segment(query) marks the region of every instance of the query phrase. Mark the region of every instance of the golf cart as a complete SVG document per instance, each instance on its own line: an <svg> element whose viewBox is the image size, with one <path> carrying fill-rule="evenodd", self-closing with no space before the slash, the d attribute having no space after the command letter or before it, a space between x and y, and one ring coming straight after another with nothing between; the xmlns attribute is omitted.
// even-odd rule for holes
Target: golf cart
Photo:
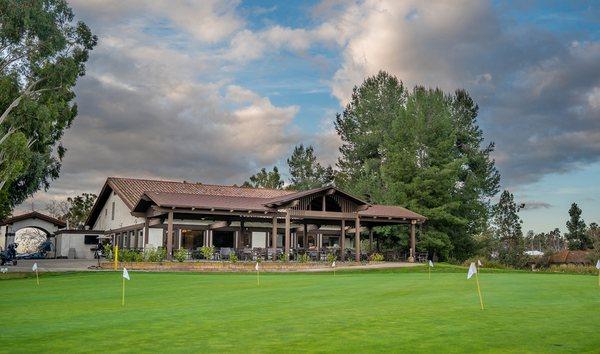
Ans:
<svg viewBox="0 0 600 354"><path fill-rule="evenodd" d="M17 259L16 257L17 253L16 249L18 245L19 244L13 243L7 246L6 250L0 252L0 265L4 265L7 264L16 266L17 264Z"/></svg>

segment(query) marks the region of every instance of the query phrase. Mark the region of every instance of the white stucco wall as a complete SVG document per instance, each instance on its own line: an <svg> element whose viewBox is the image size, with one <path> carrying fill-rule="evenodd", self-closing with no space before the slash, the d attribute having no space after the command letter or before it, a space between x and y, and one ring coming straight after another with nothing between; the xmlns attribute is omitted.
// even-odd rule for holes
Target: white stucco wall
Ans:
<svg viewBox="0 0 600 354"><path fill-rule="evenodd" d="M57 257L69 257L69 249L72 248L75 250L75 255L77 259L94 259L94 251L90 250L98 246L95 244L85 244L84 241L86 235L94 235L99 236L96 234L90 233L84 230L80 233L61 233L56 236Z"/></svg>
<svg viewBox="0 0 600 354"><path fill-rule="evenodd" d="M257 232L253 231L251 237L252 243L252 247L255 248L265 248L266 246L266 241L267 233L265 232Z"/></svg>
<svg viewBox="0 0 600 354"><path fill-rule="evenodd" d="M149 233L148 244L145 246L151 248L156 248L162 246L163 238L163 229L151 228L149 229Z"/></svg>
<svg viewBox="0 0 600 354"><path fill-rule="evenodd" d="M43 229L47 231L51 234L55 233L59 229L55 225L49 222L39 219L30 218L16 222L12 225L8 225L8 232L12 232L15 233L19 230L23 228L30 227L35 227Z"/></svg>
<svg viewBox="0 0 600 354"><path fill-rule="evenodd" d="M6 226L0 226L0 247L3 251L4 250L6 245L5 244Z"/></svg>
<svg viewBox="0 0 600 354"><path fill-rule="evenodd" d="M120 197L113 192L109 197L103 207L93 227L94 230L102 230L107 231L120 228L142 223L144 222L144 218L138 218L131 215L131 212L127 206ZM114 213L114 219L112 215L112 209L113 201L115 206Z"/></svg>

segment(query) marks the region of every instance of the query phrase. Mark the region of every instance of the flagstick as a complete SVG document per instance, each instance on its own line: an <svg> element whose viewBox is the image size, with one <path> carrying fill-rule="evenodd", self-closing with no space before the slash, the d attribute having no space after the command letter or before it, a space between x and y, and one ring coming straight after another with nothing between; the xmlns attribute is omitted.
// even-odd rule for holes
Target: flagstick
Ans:
<svg viewBox="0 0 600 354"><path fill-rule="evenodd" d="M429 277L429 281L431 278L431 267L428 263L427 268L428 266L428 272L429 274L428 273Z"/></svg>
<svg viewBox="0 0 600 354"><path fill-rule="evenodd" d="M118 265L118 246L117 244L114 248L114 270L117 271Z"/></svg>
<svg viewBox="0 0 600 354"><path fill-rule="evenodd" d="M36 278L37 284L39 287L39 277L37 267L35 273L36 271Z"/></svg>
<svg viewBox="0 0 600 354"><path fill-rule="evenodd" d="M125 304L125 279L126 278L122 277L122 306L126 305Z"/></svg>
<svg viewBox="0 0 600 354"><path fill-rule="evenodd" d="M259 270L257 270L257 285L260 286L260 281Z"/></svg>
<svg viewBox="0 0 600 354"><path fill-rule="evenodd" d="M484 306L483 304L482 297L480 289L480 287L478 279L478 272L475 273L476 278L477 288L480 301L481 309L482 310L484 310Z"/></svg>

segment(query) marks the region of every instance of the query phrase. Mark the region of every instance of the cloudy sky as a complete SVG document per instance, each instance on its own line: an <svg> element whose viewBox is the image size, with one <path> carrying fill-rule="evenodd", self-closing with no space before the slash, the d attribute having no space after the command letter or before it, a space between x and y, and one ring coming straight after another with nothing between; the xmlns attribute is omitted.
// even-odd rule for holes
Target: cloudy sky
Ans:
<svg viewBox="0 0 600 354"><path fill-rule="evenodd" d="M558 226L564 229L569 203L578 202L583 208L586 221L600 221L600 5L589 2L522 1L515 3L475 1L336 1L290 2L92 0L71 0L76 15L88 24L100 38L88 64L87 74L77 85L78 118L63 140L68 150L61 176L47 193L38 193L33 200L37 205L83 192L98 192L106 176L156 177L217 183L240 183L261 167L283 166L291 148L298 143L314 144L325 163L336 160L338 142L331 126L335 113L342 110L353 87L382 68L396 75L408 85L438 86L448 91L466 87L480 105L480 122L488 140L497 143L496 160L502 175L502 184L529 206L521 214L526 230L546 231Z"/></svg>

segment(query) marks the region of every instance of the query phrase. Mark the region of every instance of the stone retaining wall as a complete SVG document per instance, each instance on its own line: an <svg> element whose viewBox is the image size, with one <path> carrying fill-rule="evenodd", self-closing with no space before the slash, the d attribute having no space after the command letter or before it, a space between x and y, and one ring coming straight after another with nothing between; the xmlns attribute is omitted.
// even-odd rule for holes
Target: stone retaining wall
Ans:
<svg viewBox="0 0 600 354"><path fill-rule="evenodd" d="M124 267L131 270L168 271L191 271L236 272L255 272L255 262L210 262L200 261L198 262L162 262L158 263L150 262L119 262L119 268ZM302 271L318 269L331 269L331 265L327 263L320 263L312 262L306 263L284 262L262 262L260 265L260 271L267 272L279 272ZM114 262L104 262L100 264L102 269L110 270L114 268ZM343 263L339 262L338 267L348 267L362 265L360 263L347 262Z"/></svg>

